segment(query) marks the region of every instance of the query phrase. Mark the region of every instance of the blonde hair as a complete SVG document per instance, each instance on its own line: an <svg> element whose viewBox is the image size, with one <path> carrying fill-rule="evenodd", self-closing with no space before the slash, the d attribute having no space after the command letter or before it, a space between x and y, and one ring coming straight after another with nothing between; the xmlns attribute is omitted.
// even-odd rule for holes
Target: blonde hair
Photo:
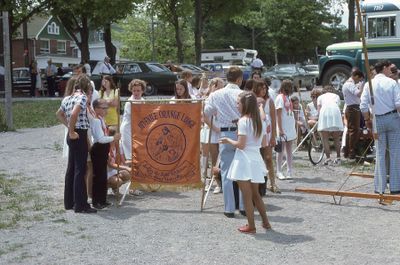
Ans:
<svg viewBox="0 0 400 265"><path fill-rule="evenodd" d="M134 79L129 83L128 88L128 89L131 93L132 91L132 89L135 84L140 84L141 88L142 88L142 92L144 92L146 88L146 82L142 80L138 79Z"/></svg>

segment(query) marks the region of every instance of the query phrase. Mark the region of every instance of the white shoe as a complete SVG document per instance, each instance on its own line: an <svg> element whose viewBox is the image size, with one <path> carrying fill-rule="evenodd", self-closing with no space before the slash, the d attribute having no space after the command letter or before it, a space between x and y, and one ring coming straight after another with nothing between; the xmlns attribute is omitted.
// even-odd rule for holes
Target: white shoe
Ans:
<svg viewBox="0 0 400 265"><path fill-rule="evenodd" d="M285 179L293 179L293 177L289 174L288 174Z"/></svg>
<svg viewBox="0 0 400 265"><path fill-rule="evenodd" d="M214 188L213 194L216 194L221 193L221 187L217 186Z"/></svg>
<svg viewBox="0 0 400 265"><path fill-rule="evenodd" d="M281 180L285 180L286 178L281 172L277 172L276 174L277 178Z"/></svg>

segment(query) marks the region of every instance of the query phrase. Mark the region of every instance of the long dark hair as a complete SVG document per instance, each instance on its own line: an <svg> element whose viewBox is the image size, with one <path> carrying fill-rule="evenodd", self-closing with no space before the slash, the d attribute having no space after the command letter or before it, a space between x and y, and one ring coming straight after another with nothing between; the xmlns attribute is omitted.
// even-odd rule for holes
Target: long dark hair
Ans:
<svg viewBox="0 0 400 265"><path fill-rule="evenodd" d="M265 96L262 97L265 101L266 100L269 98L268 89L268 87L266 83L264 81L258 80L254 80L252 90L256 96L257 97L261 97L260 94L261 94L262 90L266 89Z"/></svg>
<svg viewBox="0 0 400 265"><path fill-rule="evenodd" d="M246 91L239 94L239 99L242 105L242 116L247 115L251 118L254 132L255 137L260 137L262 133L262 123L259 110L258 108L257 99L254 93Z"/></svg>
<svg viewBox="0 0 400 265"><path fill-rule="evenodd" d="M109 81L110 85L110 89L114 91L114 95L117 88L111 76L109 75L105 75L101 78L104 79L105 79ZM102 99L104 94L105 88L101 83L100 94L100 96Z"/></svg>
<svg viewBox="0 0 400 265"><path fill-rule="evenodd" d="M188 84L186 80L182 79L181 79L177 81L176 80L174 92L175 94L175 98L178 99L190 99L191 97L189 93L188 86ZM177 84L182 85L185 89L184 95L182 96L177 95L176 90L176 86Z"/></svg>

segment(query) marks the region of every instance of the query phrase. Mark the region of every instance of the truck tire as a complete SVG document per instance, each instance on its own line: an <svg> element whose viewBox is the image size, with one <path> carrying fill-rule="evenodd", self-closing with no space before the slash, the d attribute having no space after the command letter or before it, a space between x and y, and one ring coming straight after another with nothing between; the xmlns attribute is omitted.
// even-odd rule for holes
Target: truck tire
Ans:
<svg viewBox="0 0 400 265"><path fill-rule="evenodd" d="M351 73L351 67L342 64L338 64L331 67L326 71L322 79L322 84L323 86L327 85L331 85L335 88L337 92L341 93L342 87L346 80L350 77Z"/></svg>
<svg viewBox="0 0 400 265"><path fill-rule="evenodd" d="M152 96L157 94L157 88L153 85L148 83L146 86L144 93L145 96Z"/></svg>

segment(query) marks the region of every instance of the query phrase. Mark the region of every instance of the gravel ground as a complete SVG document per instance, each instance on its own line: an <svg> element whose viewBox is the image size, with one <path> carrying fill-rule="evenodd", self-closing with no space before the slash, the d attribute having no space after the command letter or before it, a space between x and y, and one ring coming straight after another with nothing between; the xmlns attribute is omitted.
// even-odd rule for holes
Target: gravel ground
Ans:
<svg viewBox="0 0 400 265"><path fill-rule="evenodd" d="M143 197L128 197L121 208L113 207L94 214L77 214L63 210L63 179L67 161L61 157L62 138L64 131L61 126L43 129L29 129L0 134L0 172L7 180L11 178L20 180L19 184L13 187L13 197L21 199L19 219L15 226L0 229L0 264L193 264L398 264L400 249L399 243L400 231L395 224L399 222L398 202L390 206L379 205L376 200L343 198L341 205L334 205L332 197L312 195L293 192L296 187L318 187L336 190L347 180L345 189L360 186L356 191L373 192L372 180L354 177L346 179L351 167L346 163L342 166L314 167L308 162L305 151L295 155L295 180L277 181L283 193L279 195L269 193L264 197L273 231L264 232L257 214L257 232L255 236L240 234L235 228L246 223L246 219L238 214L232 219L224 218L222 194L210 195L204 212L199 211L201 194L198 190L180 193L162 192L145 193ZM10 198L1 186L0 193L0 220L7 219L11 211Z"/></svg>

